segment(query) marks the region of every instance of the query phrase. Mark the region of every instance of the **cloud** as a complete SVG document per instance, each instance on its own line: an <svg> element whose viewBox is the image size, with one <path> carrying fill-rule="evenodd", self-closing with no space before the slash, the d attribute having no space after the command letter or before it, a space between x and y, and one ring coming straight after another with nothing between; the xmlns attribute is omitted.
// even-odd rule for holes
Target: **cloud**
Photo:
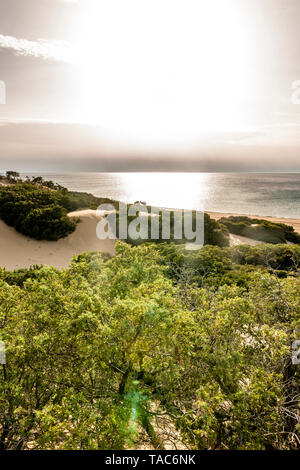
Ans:
<svg viewBox="0 0 300 470"><path fill-rule="evenodd" d="M71 63L75 61L75 55L74 51L69 43L65 41L52 41L41 39L36 41L32 41L25 39L21 39L11 36L0 35L0 48L12 50L16 55L29 56L62 62Z"/></svg>
<svg viewBox="0 0 300 470"><path fill-rule="evenodd" d="M248 135L222 135L217 139L213 136L192 152L165 152L161 151L149 152L123 147L116 148L116 141L109 145L99 127L65 122L47 121L0 120L0 171L11 169L31 171L104 171L190 171L214 172L235 171L239 172L250 171L300 171L299 155L300 143L298 138L294 138L288 146L286 142L278 142L268 135L246 145L242 139L239 143L235 140ZM249 133L249 138L255 139L255 133Z"/></svg>

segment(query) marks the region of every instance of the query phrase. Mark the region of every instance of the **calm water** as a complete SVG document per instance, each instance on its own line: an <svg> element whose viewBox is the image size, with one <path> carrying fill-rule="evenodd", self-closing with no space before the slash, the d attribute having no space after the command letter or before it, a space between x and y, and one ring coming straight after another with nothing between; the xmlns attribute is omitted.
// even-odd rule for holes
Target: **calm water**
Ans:
<svg viewBox="0 0 300 470"><path fill-rule="evenodd" d="M214 174L192 173L66 173L62 174L50 173L43 173L43 177L61 184L71 190L89 192L95 195L130 202L141 200L153 205L172 208L186 208L243 214L292 218L300 218L300 174L242 174L218 173Z"/></svg>

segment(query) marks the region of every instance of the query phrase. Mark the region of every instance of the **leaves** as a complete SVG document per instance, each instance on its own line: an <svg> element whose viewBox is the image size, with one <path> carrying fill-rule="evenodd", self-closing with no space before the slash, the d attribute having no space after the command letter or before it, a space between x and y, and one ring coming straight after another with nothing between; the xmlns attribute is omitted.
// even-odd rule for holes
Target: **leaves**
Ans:
<svg viewBox="0 0 300 470"><path fill-rule="evenodd" d="M60 272L50 267L36 267L27 272L0 273L0 339L5 342L7 355L7 377L0 376L0 449L118 449L143 446L145 442L154 448L162 448L173 430L174 446L201 449L298 449L299 421L299 370L291 364L290 347L298 323L300 304L299 279L289 276L281 279L261 269L250 271L242 286L221 281L225 269L231 269L238 277L240 271L229 258L222 266L223 253L219 248L207 247L187 257L179 248L150 246L131 247L124 243L117 243L115 257L111 259L96 253L77 256L68 270ZM199 287L197 277L201 268L211 280ZM171 258L176 260L176 278L168 263ZM186 276L187 266L192 277ZM213 278L218 280L213 287Z"/></svg>

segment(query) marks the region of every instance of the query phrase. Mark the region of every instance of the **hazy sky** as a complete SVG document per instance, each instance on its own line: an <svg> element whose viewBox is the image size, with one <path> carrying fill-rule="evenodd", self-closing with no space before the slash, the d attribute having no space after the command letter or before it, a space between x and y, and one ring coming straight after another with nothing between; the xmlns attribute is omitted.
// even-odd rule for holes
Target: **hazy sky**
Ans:
<svg viewBox="0 0 300 470"><path fill-rule="evenodd" d="M4 96L3 82L6 86L6 104L0 104L0 169L35 170L67 170L130 171L137 170L230 171L235 170L300 171L300 0L0 0L0 97L0 103Z"/></svg>

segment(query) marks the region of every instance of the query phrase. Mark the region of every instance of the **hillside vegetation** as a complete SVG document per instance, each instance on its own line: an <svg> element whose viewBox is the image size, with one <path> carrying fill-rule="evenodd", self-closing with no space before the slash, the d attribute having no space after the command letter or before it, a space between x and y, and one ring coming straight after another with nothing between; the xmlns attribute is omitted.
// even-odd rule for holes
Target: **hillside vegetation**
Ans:
<svg viewBox="0 0 300 470"><path fill-rule="evenodd" d="M296 233L293 227L280 223L276 223L265 220L257 219L244 216L231 216L229 217L223 217L218 221L228 228L229 232L233 234L239 235L267 243L277 244L289 242L300 244L300 234Z"/></svg>
<svg viewBox="0 0 300 470"><path fill-rule="evenodd" d="M116 204L115 202L104 198L97 198L90 194L86 193L72 192L50 181L45 181L40 177L36 177L29 181L25 181L10 178L8 185L0 185L0 217L4 222L13 227L22 234L38 240L50 240L54 241L67 236L75 230L78 220L69 218L66 213L83 208L89 208L96 209L100 204L107 203Z"/></svg>
<svg viewBox="0 0 300 470"><path fill-rule="evenodd" d="M299 397L300 393L300 367L291 363L291 343L297 338L300 312L300 284L295 272L300 258L299 249L285 254L287 258L294 257L293 274L287 265L285 278L280 278L272 271L265 257L268 247L244 248L240 252L208 246L196 253L185 253L183 248L172 244L132 247L120 241L116 247L116 256L111 259L92 253L76 257L69 269L61 273L50 267L36 267L28 271L9 273L2 271L0 278L0 339L6 343L7 363L0 380L0 449L119 449L148 447L159 450L165 447L199 449L300 449ZM275 263L285 257L282 246L271 257ZM259 258L264 263L256 265Z"/></svg>
<svg viewBox="0 0 300 470"><path fill-rule="evenodd" d="M46 181L39 176L23 181L17 172L8 171L2 180L5 184L0 185L0 218L24 235L40 240L57 240L65 237L74 231L79 220L67 218L67 213L81 209L96 209L102 204L111 204L118 212L118 202L110 199L96 197L91 194L71 191L51 181ZM288 242L295 243L300 243L300 235L295 232L293 227L282 224L241 216L222 217L218 222L205 213L204 218L204 245L230 246L229 237L230 233L273 244L279 244ZM151 241L151 228L149 222L148 238L134 240L128 235L126 241L132 245L138 245L150 241L157 243L171 243L182 244L188 240L183 239L176 239L174 235L174 211L170 211L170 238L166 241L162 236L162 211L159 215L159 238ZM127 215L127 225L135 218ZM193 215L193 228L195 229L195 219L196 215L194 210ZM117 223L116 235L119 236ZM120 221L118 213L116 221ZM144 206L149 210L150 206Z"/></svg>
<svg viewBox="0 0 300 470"><path fill-rule="evenodd" d="M224 218L218 223L205 214L205 246L195 251L187 251L183 240L136 243L128 238L127 242L116 242L114 258L98 252L76 255L68 269L60 271L48 266L37 266L11 272L0 267L0 341L6 348L6 364L0 365L0 450L46 449L93 450L141 449L300 450L300 366L292 363L292 343L300 338L300 244L287 245L285 241L298 242L297 234L282 224L265 224L249 218ZM84 207L97 208L102 202L117 203L82 193L72 193L61 187L51 187L41 179L23 182L13 173L0 189L0 217L25 235L56 240L74 231L77 223L67 217L67 213ZM272 237L272 244L229 246L229 233L246 233L259 238Z"/></svg>
<svg viewBox="0 0 300 470"><path fill-rule="evenodd" d="M22 181L16 172L7 172L6 177L1 178L7 185L0 185L0 218L9 225L14 227L17 231L25 235L38 240L56 240L66 237L75 230L78 220L67 217L67 213L81 209L96 209L103 204L110 204L118 210L118 202L105 198L99 198L87 193L69 191L65 188L50 181L46 181L41 177L35 177L30 180ZM224 246L229 246L229 233L226 226L210 218L208 214L205 214L205 244ZM171 213L171 234L169 242L182 243L186 240L174 240L174 220ZM151 240L149 223L148 240L132 240L129 236L126 240L134 246ZM160 234L162 230L162 213L159 214ZM156 243L166 242L161 236ZM128 225L134 217L127 216ZM116 235L118 236L118 229Z"/></svg>

